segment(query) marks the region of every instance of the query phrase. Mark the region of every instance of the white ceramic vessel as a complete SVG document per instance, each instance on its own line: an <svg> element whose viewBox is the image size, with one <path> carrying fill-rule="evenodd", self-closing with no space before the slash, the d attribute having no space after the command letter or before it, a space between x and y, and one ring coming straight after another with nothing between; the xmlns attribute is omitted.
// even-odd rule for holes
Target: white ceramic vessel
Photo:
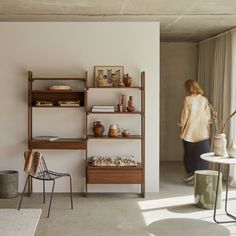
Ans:
<svg viewBox="0 0 236 236"><path fill-rule="evenodd" d="M213 150L216 156L219 156L228 157L228 154L226 148L227 140L226 142L225 134L223 133L219 134L216 134L214 138L214 150Z"/></svg>
<svg viewBox="0 0 236 236"><path fill-rule="evenodd" d="M228 152L229 157L234 158L236 158L236 146L232 140L227 150Z"/></svg>

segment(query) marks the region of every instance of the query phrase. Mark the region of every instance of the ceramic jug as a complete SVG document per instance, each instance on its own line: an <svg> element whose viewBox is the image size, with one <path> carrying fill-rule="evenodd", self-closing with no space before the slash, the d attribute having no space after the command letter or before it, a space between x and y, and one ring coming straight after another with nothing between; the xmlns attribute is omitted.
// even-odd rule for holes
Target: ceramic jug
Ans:
<svg viewBox="0 0 236 236"><path fill-rule="evenodd" d="M126 88L127 87L131 87L132 81L132 77L130 77L128 73L126 74L124 74L123 78L123 82Z"/></svg>
<svg viewBox="0 0 236 236"><path fill-rule="evenodd" d="M119 135L120 131L120 130L117 124L114 124L110 125L110 126L108 134L109 137L117 137Z"/></svg>
<svg viewBox="0 0 236 236"><path fill-rule="evenodd" d="M93 128L94 136L99 137L103 136L104 131L105 129L103 125L102 126L101 121L95 121L93 124Z"/></svg>

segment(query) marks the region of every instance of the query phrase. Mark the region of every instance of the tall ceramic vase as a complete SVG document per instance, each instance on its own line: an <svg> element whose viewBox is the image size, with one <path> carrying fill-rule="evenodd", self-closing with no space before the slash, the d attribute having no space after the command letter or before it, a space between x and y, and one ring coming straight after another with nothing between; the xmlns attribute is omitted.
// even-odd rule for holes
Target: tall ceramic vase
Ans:
<svg viewBox="0 0 236 236"><path fill-rule="evenodd" d="M227 140L226 142L225 134L223 133L219 134L216 134L214 138L214 150L213 150L215 155L217 156L228 157L227 151L226 148Z"/></svg>

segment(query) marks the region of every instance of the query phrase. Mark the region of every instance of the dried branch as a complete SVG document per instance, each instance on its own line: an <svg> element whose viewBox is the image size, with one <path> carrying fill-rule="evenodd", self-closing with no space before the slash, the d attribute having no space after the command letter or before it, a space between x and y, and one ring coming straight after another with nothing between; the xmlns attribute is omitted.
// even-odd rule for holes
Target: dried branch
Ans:
<svg viewBox="0 0 236 236"><path fill-rule="evenodd" d="M219 131L219 128L218 115L214 108L212 104L208 103L208 105L210 109L212 116L213 123L215 123L217 131Z"/></svg>
<svg viewBox="0 0 236 236"><path fill-rule="evenodd" d="M216 125L217 132L218 130L220 133L224 133L225 131L225 127L226 129L227 124L231 118L235 115L236 115L236 110L232 113L224 120L222 120L222 123L221 121L219 126L218 115L214 108L212 104L208 103L208 105L212 114L212 119Z"/></svg>
<svg viewBox="0 0 236 236"><path fill-rule="evenodd" d="M226 119L226 120L221 122L220 129L220 130L222 134L225 130L227 124L230 119L236 114L236 109L234 112L229 115Z"/></svg>

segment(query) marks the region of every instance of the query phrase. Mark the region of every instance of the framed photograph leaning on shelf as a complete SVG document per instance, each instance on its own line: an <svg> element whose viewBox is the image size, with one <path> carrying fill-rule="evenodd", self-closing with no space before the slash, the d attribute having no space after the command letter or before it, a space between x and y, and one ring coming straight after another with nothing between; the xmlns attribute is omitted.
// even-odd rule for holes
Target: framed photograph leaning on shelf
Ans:
<svg viewBox="0 0 236 236"><path fill-rule="evenodd" d="M122 80L124 73L124 66L94 66L94 86L97 87L116 87Z"/></svg>

